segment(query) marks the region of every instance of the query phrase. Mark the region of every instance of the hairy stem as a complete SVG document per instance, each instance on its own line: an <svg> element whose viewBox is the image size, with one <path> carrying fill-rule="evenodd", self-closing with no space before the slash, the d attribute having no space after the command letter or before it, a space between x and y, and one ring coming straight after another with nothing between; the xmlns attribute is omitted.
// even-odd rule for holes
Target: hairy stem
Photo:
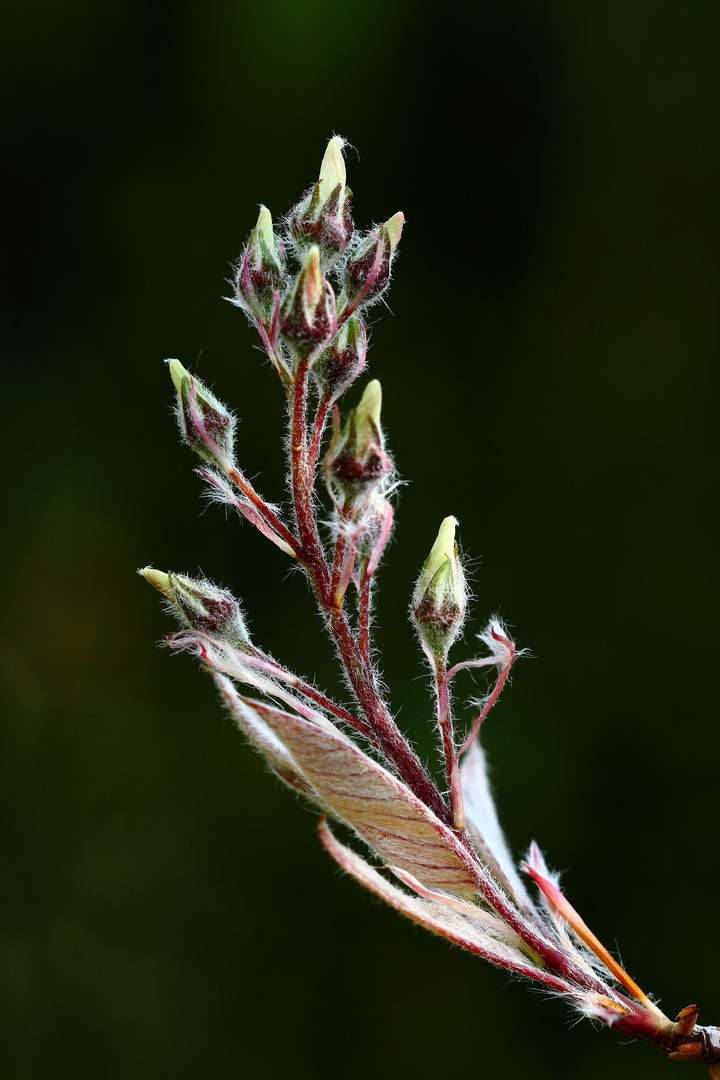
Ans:
<svg viewBox="0 0 720 1080"><path fill-rule="evenodd" d="M344 670L375 739L377 747L415 794L445 823L449 822L450 812L435 784L411 747L394 722L380 694L372 666L363 656L343 611L333 604L330 574L320 538L314 507L314 482L308 468L307 423L307 394L310 363L305 359L298 365L291 400L291 425L290 452L293 500L298 531L304 554L303 563L320 608L336 644Z"/></svg>
<svg viewBox="0 0 720 1080"><path fill-rule="evenodd" d="M292 549L298 559L302 559L303 554L301 546L293 535L277 515L264 501L254 488L236 468L232 468L227 471L229 477L247 499L270 526Z"/></svg>
<svg viewBox="0 0 720 1080"><path fill-rule="evenodd" d="M324 607L331 601L329 572L318 528L313 505L314 488L312 476L308 470L307 425L307 398L310 361L306 359L300 362L296 372L290 403L290 456L293 500L298 532L303 551L303 562L311 584L320 605Z"/></svg>
<svg viewBox="0 0 720 1080"><path fill-rule="evenodd" d="M319 452L324 432L328 414L331 407L332 400L329 394L325 393L320 400L313 427L308 457L308 471L314 482L315 471Z"/></svg>

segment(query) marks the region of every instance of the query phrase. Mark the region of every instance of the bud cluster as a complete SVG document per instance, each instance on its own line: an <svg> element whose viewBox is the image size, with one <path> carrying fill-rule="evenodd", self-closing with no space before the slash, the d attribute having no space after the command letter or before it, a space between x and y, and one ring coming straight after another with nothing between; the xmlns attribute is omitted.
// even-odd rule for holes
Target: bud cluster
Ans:
<svg viewBox="0 0 720 1080"><path fill-rule="evenodd" d="M328 143L317 182L288 214L280 228L274 224L269 210L264 205L236 266L233 302L244 310L257 329L269 355L287 386L292 383L299 364L316 365L315 378L321 392L334 402L364 370L368 334L357 312L377 300L387 287L404 220L400 213L366 233L355 231L351 210L352 194L346 183L344 140L336 136ZM298 264L293 273L287 256L294 255Z"/></svg>
<svg viewBox="0 0 720 1080"><path fill-rule="evenodd" d="M182 437L204 462L199 471L217 500L229 505L306 574L354 699L346 708L251 644L241 606L231 593L203 579L144 568L140 574L160 592L183 629L167 638L171 647L199 655L241 730L283 781L342 822L369 845L387 875L336 840L326 823L320 825L323 845L342 868L399 911L464 948L565 997L582 1012L632 1036L654 1041L674 1060L703 1060L720 1080L720 1033L696 1027L697 1006L686 1007L674 1022L664 1015L605 949L559 889L536 846L521 868L539 888L537 899L529 894L500 827L478 736L520 653L500 621L493 619L481 635L483 655L448 665L448 653L462 632L469 597L452 517L445 517L412 594L410 616L430 666L445 774L440 788L392 717L374 657L371 611L374 576L393 529L393 463L386 448L381 419L382 391L376 378L367 383L357 405L341 418L338 399L364 371L368 349L364 313L387 289L404 222L401 212L362 234L354 229L341 138L329 141L317 181L278 227L263 205L237 266L234 302L247 313L282 380L288 403L285 445L292 516L265 500L235 464L235 418L210 390L175 360L169 361ZM450 680L468 668L496 675L466 731L458 736L451 702ZM315 486L330 415L333 427L323 471L333 509L328 531ZM345 731L362 736L360 746Z"/></svg>

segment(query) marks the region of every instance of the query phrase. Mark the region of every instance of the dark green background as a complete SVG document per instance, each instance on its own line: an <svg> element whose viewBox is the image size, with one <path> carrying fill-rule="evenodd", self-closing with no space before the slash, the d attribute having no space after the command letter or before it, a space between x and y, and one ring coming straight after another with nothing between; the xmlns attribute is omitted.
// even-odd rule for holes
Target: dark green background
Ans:
<svg viewBox="0 0 720 1080"><path fill-rule="evenodd" d="M442 516L455 512L474 571L473 633L498 610L535 657L522 662L486 733L507 832L518 851L537 837L583 915L669 1013L697 1001L704 1021L720 1023L718 908L717 544L720 11L715 0L482 0L477 5L399 0L363 4L24 0L4 16L2 202L4 501L8 513L2 532L2 1027L3 1075L19 1080L437 1077L661 1077L676 1070L654 1050L569 1021L568 1011L406 923L339 876L315 839L315 816L266 776L191 663L154 648L170 625L135 566L206 572L242 596L257 640L298 670L337 687L332 657L299 575L287 577L285 557L215 506L203 513L190 453L177 444L164 356L179 356L240 412L239 458L270 498L282 498L281 392L240 313L222 301L225 277L263 201L282 214L315 177L326 138L338 131L355 145L347 159L359 226L404 209L408 223L388 312L375 308L370 371L384 382L386 428L403 478L397 533L383 570L378 636L399 721L429 755L431 705L405 612L413 580Z"/></svg>

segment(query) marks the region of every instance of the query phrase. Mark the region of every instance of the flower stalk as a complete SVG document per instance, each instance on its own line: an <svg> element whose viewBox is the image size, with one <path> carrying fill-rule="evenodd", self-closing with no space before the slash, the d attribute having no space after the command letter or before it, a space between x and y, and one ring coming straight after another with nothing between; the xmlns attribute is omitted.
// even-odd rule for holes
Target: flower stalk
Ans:
<svg viewBox="0 0 720 1080"><path fill-rule="evenodd" d="M282 381L287 401L287 465L290 502L285 508L274 506L250 483L236 462L235 417L206 386L177 360L169 361L181 438L202 460L198 470L213 499L230 506L304 570L353 699L340 703L278 662L251 640L239 602L230 592L203 579L145 568L140 573L159 591L182 628L166 640L171 649L193 652L212 675L220 696L236 722L276 776L323 811L319 834L328 853L348 874L406 916L468 950L565 998L577 1011L626 1035L652 1042L672 1059L705 1063L711 1076L720 1078L720 1029L697 1025L698 1007L686 1006L673 1022L621 967L570 904L534 842L525 862L517 866L498 821L481 744L482 726L499 699L520 651L498 618L481 633L482 654L450 662L467 617L468 595L454 516L444 519L415 586L409 614L430 669L444 780L439 784L402 733L384 698L372 640L372 596L377 573L393 529L395 471L381 422L382 390L376 378L367 383L357 404L343 415L340 402L367 367L366 312L387 290L404 223L400 212L362 234L355 229L340 137L329 141L317 181L278 226L264 206L237 263L232 301L245 312ZM461 671L497 671L471 725L463 732L453 710L451 683ZM327 818L345 823L369 850L369 860L336 839ZM324 476L326 494L318 490L318 473ZM528 879L538 888L534 897L525 885Z"/></svg>

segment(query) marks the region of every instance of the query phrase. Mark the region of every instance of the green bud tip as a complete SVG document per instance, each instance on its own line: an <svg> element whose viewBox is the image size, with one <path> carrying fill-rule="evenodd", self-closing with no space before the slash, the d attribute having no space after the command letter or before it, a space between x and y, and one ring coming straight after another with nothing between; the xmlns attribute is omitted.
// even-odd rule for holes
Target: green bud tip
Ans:
<svg viewBox="0 0 720 1080"><path fill-rule="evenodd" d="M264 240L267 245L271 246L274 238L272 222L272 218L269 210L263 205L261 205L255 229L255 231L260 238Z"/></svg>
<svg viewBox="0 0 720 1080"><path fill-rule="evenodd" d="M363 325L360 319L356 316L351 316L344 324L340 330L336 339L335 347L335 351L340 354L344 352L349 348L356 348L359 352L364 343L363 334Z"/></svg>
<svg viewBox="0 0 720 1080"><path fill-rule="evenodd" d="M344 189L346 182L346 171L344 157L342 151L346 141L339 136L334 136L328 143L321 165L319 180L319 189L318 193L320 207L324 204L339 183Z"/></svg>
<svg viewBox="0 0 720 1080"><path fill-rule="evenodd" d="M137 571L145 580L169 599L174 600L172 589L168 575L149 566L148 566Z"/></svg>
<svg viewBox="0 0 720 1080"><path fill-rule="evenodd" d="M454 579L457 580L458 572L458 563L456 550L455 535L458 520L453 516L448 516L442 522L432 549L423 569L422 580L426 586L431 582L440 567L447 561L452 569Z"/></svg>
<svg viewBox="0 0 720 1080"><path fill-rule="evenodd" d="M366 386L360 402L355 411L356 423L359 431L366 427L368 420L371 420L379 432L382 401L381 383L376 379L370 381Z"/></svg>
<svg viewBox="0 0 720 1080"><path fill-rule="evenodd" d="M385 229L387 230L391 251L394 252L400 240L405 220L403 212L398 212L385 222Z"/></svg>
<svg viewBox="0 0 720 1080"><path fill-rule="evenodd" d="M251 237L251 242L259 242L270 257L277 259L279 256L276 238L273 227L272 217L267 207L261 205L257 221Z"/></svg>
<svg viewBox="0 0 720 1080"><path fill-rule="evenodd" d="M166 361L176 391L181 395L183 380L187 377L189 377L189 373L177 359L171 359Z"/></svg>
<svg viewBox="0 0 720 1080"><path fill-rule="evenodd" d="M320 267L320 252L318 246L312 246L309 251L304 264L302 274L302 285L305 304L313 313L317 305L323 288L323 277Z"/></svg>

